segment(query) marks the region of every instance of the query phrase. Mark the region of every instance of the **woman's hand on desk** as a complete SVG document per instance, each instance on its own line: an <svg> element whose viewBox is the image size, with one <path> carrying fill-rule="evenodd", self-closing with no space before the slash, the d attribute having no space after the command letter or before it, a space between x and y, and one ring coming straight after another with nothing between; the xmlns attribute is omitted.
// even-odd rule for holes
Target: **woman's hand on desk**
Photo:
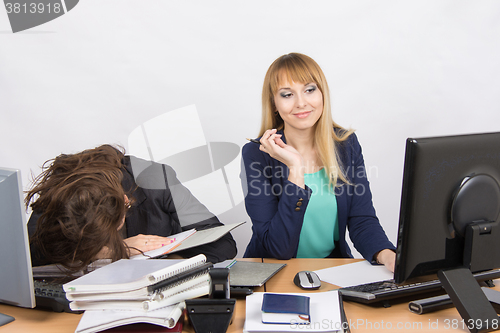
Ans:
<svg viewBox="0 0 500 333"><path fill-rule="evenodd" d="M124 239L125 244L129 247L130 251L130 256L132 256L140 253L139 250L145 252L157 249L161 247L171 243L175 241L175 238L164 237L153 235L146 235L140 234L135 236Z"/></svg>
<svg viewBox="0 0 500 333"><path fill-rule="evenodd" d="M124 239L125 244L129 247L130 251L130 256L136 255L141 253L140 251L144 252L151 251L171 243L175 241L175 238L164 237L153 235L146 235L140 234L135 236ZM106 259L111 258L110 249L106 246L104 246L97 255L95 259Z"/></svg>
<svg viewBox="0 0 500 333"><path fill-rule="evenodd" d="M382 264L389 270L394 273L395 265L395 261L396 255L394 251L388 249L384 249L377 254L376 259L377 263Z"/></svg>

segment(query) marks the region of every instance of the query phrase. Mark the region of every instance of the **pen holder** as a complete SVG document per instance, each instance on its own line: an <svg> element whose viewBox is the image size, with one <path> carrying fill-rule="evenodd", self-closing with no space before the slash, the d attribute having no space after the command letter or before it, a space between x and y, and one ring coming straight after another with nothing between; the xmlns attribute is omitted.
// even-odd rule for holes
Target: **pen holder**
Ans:
<svg viewBox="0 0 500 333"><path fill-rule="evenodd" d="M210 283L209 299L189 299L185 301L188 317L196 333L222 333L226 332L228 327L232 320L236 299L229 299L229 269L224 268L209 269Z"/></svg>

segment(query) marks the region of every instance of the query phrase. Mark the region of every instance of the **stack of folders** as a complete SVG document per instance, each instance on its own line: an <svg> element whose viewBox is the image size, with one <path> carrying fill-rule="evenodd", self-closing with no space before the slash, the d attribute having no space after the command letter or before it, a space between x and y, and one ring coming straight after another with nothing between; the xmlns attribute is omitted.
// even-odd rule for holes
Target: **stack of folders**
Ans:
<svg viewBox="0 0 500 333"><path fill-rule="evenodd" d="M166 307L189 299L199 297L209 293L209 280L208 269L213 265L206 262L206 257L202 254L189 259L179 260L162 259L154 260L138 260L122 259L83 276L63 285L72 310L124 310L149 311Z"/></svg>

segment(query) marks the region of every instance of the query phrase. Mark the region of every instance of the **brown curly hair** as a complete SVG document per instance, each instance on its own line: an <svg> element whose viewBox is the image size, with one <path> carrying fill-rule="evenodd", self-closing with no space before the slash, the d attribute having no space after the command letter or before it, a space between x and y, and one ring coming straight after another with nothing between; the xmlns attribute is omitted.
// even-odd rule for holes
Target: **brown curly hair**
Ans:
<svg viewBox="0 0 500 333"><path fill-rule="evenodd" d="M125 150L108 145L103 145L96 148L69 155L63 154L43 164L41 174L33 180L32 188L27 192L25 200L26 207L31 206L34 212L41 214L37 221L36 229L30 240L49 262L61 264L72 272L83 270L94 260L101 249L108 247L111 259L116 260L128 257L129 252L124 243L119 228L125 217L128 205L121 182L123 177L122 162Z"/></svg>

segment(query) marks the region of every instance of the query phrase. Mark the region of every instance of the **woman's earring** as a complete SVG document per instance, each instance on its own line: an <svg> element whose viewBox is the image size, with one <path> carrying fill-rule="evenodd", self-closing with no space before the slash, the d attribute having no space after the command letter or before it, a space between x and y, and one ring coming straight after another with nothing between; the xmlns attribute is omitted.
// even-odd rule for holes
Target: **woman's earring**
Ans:
<svg viewBox="0 0 500 333"><path fill-rule="evenodd" d="M278 114L278 110L275 110L274 113L277 117Z"/></svg>

